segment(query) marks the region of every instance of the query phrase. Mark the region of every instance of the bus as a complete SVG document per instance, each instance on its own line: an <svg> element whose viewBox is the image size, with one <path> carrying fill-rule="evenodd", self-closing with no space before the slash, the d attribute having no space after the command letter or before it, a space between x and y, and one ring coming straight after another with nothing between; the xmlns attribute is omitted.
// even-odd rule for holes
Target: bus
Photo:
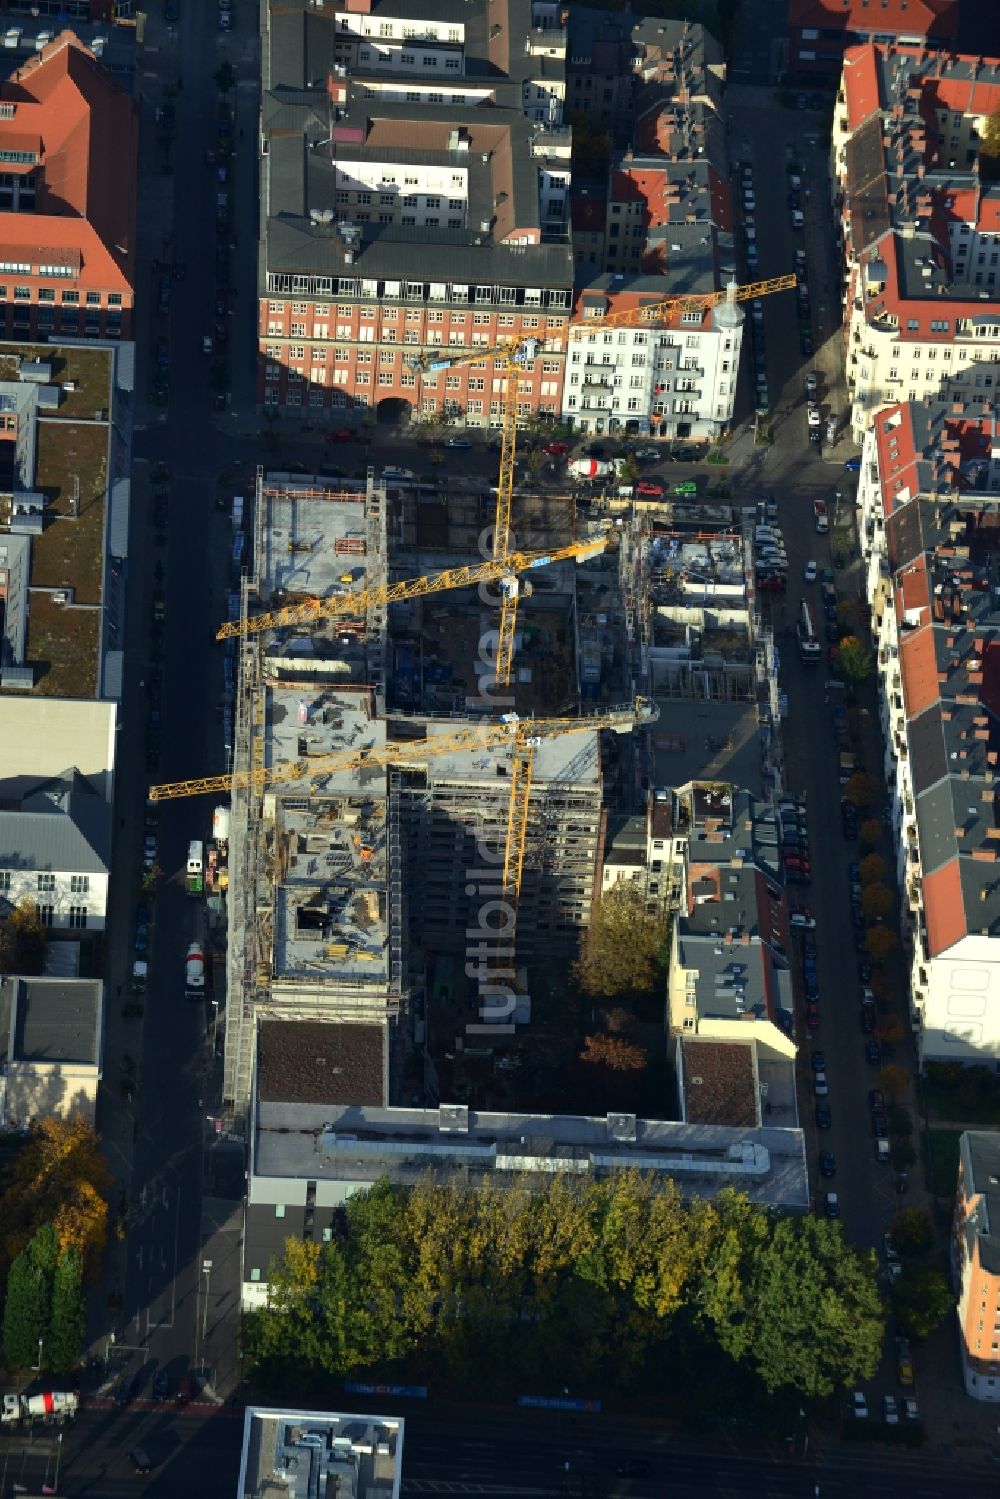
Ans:
<svg viewBox="0 0 1000 1499"><path fill-rule="evenodd" d="M822 647L816 633L811 611L807 600L801 602L800 616L797 627L799 650L801 661L807 665L818 665L822 656Z"/></svg>

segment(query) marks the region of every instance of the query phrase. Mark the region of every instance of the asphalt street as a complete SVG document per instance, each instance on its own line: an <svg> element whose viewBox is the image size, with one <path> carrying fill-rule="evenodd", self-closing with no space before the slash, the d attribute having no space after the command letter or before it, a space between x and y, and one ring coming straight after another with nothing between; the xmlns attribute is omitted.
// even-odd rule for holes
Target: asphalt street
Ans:
<svg viewBox="0 0 1000 1499"><path fill-rule="evenodd" d="M573 1499L664 1499L665 1495L735 1494L769 1499L869 1499L988 1499L996 1490L996 1468L930 1460L920 1453L889 1454L866 1448L844 1454L818 1454L806 1462L790 1461L776 1449L724 1431L700 1442L681 1438L655 1424L611 1415L580 1418L580 1426L545 1413L431 1405L394 1411L405 1418L403 1495L489 1495L496 1499L527 1499L561 1495ZM127 1499L141 1493L151 1499L215 1499L234 1491L244 1423L236 1414L152 1410L121 1413L86 1411L62 1436L46 1430L0 1437L0 1491L7 1493L9 1484L52 1485L59 1456L59 1492L75 1499ZM154 1465L149 1477L133 1474L127 1451L141 1445ZM617 1466L629 1459L643 1463L646 1471L635 1477L618 1477Z"/></svg>

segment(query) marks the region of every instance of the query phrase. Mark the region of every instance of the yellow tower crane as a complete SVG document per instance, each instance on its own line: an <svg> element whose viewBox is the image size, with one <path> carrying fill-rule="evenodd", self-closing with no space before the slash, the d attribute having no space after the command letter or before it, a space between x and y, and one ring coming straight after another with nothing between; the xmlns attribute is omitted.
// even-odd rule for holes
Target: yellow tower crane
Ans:
<svg viewBox="0 0 1000 1499"><path fill-rule="evenodd" d="M521 337L483 348L471 348L455 354L432 350L407 361L416 373L431 374L493 359L505 368L506 379L502 410L501 443L493 544L494 557L500 562L509 556L517 431L517 398L520 381L546 344L537 338ZM679 311L710 308L724 302L732 303L753 300L796 287L796 277L791 274L740 286L732 283L725 289L709 293L658 298L571 325L589 332L614 327L635 326L662 322ZM510 680L513 664L517 610L517 592L502 592L496 663L496 680L505 686Z"/></svg>
<svg viewBox="0 0 1000 1499"><path fill-rule="evenodd" d="M270 612L221 624L216 639L253 634L283 627L314 623L319 620L341 616L363 616L367 609L481 583L500 582L502 599L509 594L515 598L520 590L517 574L569 559L582 562L601 554L607 548L609 536L605 535L545 552L535 551L511 552L504 558L494 558L478 564L448 569L435 574L406 580L375 590L361 589L323 598L311 597ZM530 594L530 584L525 584L525 591Z"/></svg>
<svg viewBox="0 0 1000 1499"><path fill-rule="evenodd" d="M158 801L243 788L258 791L294 786L304 780L316 781L340 771L381 767L421 767L434 758L463 751L510 747L513 758L503 863L503 890L515 916L521 890L535 752L543 741L573 733L606 729L623 734L659 718L658 706L650 699L639 697L631 704L578 718L523 719L511 713L500 720L445 732L420 741L399 741L252 770L161 784L150 787L149 800Z"/></svg>

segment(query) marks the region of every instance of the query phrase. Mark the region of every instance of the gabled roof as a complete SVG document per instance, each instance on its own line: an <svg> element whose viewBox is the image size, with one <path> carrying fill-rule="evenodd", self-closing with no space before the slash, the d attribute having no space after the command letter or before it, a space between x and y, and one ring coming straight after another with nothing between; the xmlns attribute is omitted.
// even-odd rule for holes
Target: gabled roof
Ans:
<svg viewBox="0 0 1000 1499"><path fill-rule="evenodd" d="M8 134L19 139L30 133L42 142L35 213L0 213L0 238L5 244L54 252L62 245L83 251L88 281L113 282L134 279L136 187L138 136L136 107L71 30L63 32L36 57L29 60L0 86L0 100L15 107L12 121L0 121L0 148L6 147Z"/></svg>
<svg viewBox="0 0 1000 1499"><path fill-rule="evenodd" d="M20 810L0 811L0 869L104 874L109 869L111 838L111 810L76 770L69 770L63 776L44 783L22 801Z"/></svg>

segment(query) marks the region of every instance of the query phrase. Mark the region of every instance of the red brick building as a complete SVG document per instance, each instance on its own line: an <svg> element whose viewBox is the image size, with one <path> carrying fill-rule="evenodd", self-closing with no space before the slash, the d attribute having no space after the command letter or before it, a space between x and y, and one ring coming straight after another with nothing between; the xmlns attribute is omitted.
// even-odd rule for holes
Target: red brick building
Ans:
<svg viewBox="0 0 1000 1499"><path fill-rule="evenodd" d="M789 70L792 75L840 73L845 51L850 47L867 42L940 45L953 44L958 34L960 0L789 0Z"/></svg>
<svg viewBox="0 0 1000 1499"><path fill-rule="evenodd" d="M0 337L19 339L66 336L131 337L135 279L138 118L135 102L119 89L88 48L71 31L65 31L0 85Z"/></svg>

